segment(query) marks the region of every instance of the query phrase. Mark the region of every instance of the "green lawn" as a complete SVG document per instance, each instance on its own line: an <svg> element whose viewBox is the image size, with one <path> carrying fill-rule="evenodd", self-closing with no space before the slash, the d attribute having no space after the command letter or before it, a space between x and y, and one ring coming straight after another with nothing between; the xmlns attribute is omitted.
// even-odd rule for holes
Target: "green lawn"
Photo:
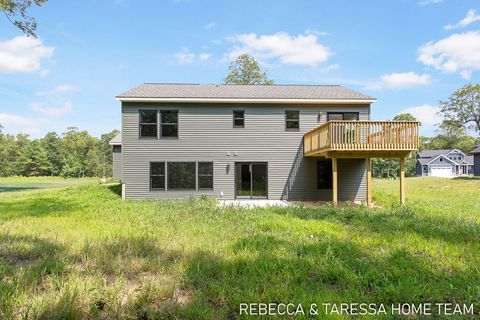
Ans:
<svg viewBox="0 0 480 320"><path fill-rule="evenodd" d="M161 319L168 318L217 319L238 317L239 304L243 302L291 302L295 303L350 302L400 303L439 302L474 303L476 312L480 311L480 180L453 180L429 178L408 178L407 183L407 206L398 206L398 181L374 181L374 200L384 207L374 209L348 207L337 209L331 207L259 208L249 210L236 208L218 209L213 200L155 201L121 201L117 187L107 188L95 183L41 191L6 192L11 196L0 198L0 319L67 319L100 318ZM0 179L0 188L6 180Z"/></svg>
<svg viewBox="0 0 480 320"><path fill-rule="evenodd" d="M35 190L39 191L47 189L58 188L75 185L86 184L95 182L100 180L96 178L68 179L59 177L39 177L35 178L23 177L9 177L7 178L0 178L0 199L13 196L18 198L19 194L11 195L10 192L29 192Z"/></svg>

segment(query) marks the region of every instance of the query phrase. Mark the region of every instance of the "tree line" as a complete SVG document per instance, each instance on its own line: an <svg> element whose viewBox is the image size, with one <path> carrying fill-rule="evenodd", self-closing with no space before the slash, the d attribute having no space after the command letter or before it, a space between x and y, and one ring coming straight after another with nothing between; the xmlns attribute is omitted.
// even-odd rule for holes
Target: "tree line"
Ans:
<svg viewBox="0 0 480 320"><path fill-rule="evenodd" d="M91 135L86 131L80 131L75 127L68 128L66 132L59 135L55 132L49 132L41 139L30 139L27 134L19 134L15 135L3 133L3 128L0 124L0 176L52 176L75 177L112 177L112 147L108 143L120 131L116 130L101 135L100 139Z"/></svg>
<svg viewBox="0 0 480 320"><path fill-rule="evenodd" d="M116 130L101 135L100 139L90 135L87 131L80 131L75 127L68 128L66 132L59 135L54 132L47 133L43 138L30 140L27 134L4 134L0 124L0 176L49 176L80 177L107 177L112 176L112 147L107 143L120 131ZM467 154L480 142L480 138L476 138L468 134L468 128L480 134L480 84L474 85L468 84L451 94L448 100L440 102L442 116L444 120L440 123L435 136L431 137L421 137L419 151L431 149L458 149ZM228 84L243 84L272 85L274 82L268 78L266 73L262 71L257 61L247 54L242 54L229 65L229 73L223 81ZM395 159L375 158L372 162L372 173L374 177L396 178L399 174L399 160ZM406 161L406 176L415 176L416 152ZM392 120L405 121L417 121L412 114L404 113L395 116Z"/></svg>

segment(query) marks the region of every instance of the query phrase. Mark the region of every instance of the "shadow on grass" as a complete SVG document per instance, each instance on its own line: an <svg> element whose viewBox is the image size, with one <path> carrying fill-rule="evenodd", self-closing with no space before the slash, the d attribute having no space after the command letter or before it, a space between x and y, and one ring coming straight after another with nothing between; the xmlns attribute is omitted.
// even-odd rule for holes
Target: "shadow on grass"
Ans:
<svg viewBox="0 0 480 320"><path fill-rule="evenodd" d="M107 188L113 193L118 196L121 197L122 193L122 185L120 184L112 184L114 185L109 185Z"/></svg>
<svg viewBox="0 0 480 320"><path fill-rule="evenodd" d="M256 235L242 239L232 246L237 250L244 247L244 251L238 251L234 259L225 259L202 250L186 258L185 284L193 291L194 298L185 310L177 309L177 315L181 317L190 314L201 314L208 318L239 318L239 303L264 302L290 302L305 305L312 303L333 302L367 302L390 304L407 302L416 303L428 301L465 301L480 304L472 294L480 277L474 269L441 271L432 269L430 258L415 254L401 248L393 249L380 256L375 256L354 243L333 238L319 239L318 243L303 244L263 235ZM264 243L273 240L274 245Z"/></svg>
<svg viewBox="0 0 480 320"><path fill-rule="evenodd" d="M49 215L57 215L59 216L68 214L73 211L80 209L88 205L86 204L82 204L75 200L76 199L53 197L46 196L44 197L33 197L23 201L8 201L0 202L0 220L6 220L21 217L39 217Z"/></svg>
<svg viewBox="0 0 480 320"><path fill-rule="evenodd" d="M323 220L340 222L344 224L367 228L374 232L389 235L397 235L403 233L413 232L425 238L438 239L448 242L455 243L474 243L480 241L480 226L477 222L473 221L446 216L432 215L415 205L398 205L391 208L376 209L348 207L339 209L331 207L306 208L277 208L273 209L276 214L291 216L306 220Z"/></svg>
<svg viewBox="0 0 480 320"><path fill-rule="evenodd" d="M472 176L460 176L452 178L452 180L466 180L470 181L477 180L479 179Z"/></svg>
<svg viewBox="0 0 480 320"><path fill-rule="evenodd" d="M12 192L21 191L32 190L41 189L40 187L30 186L0 186L0 193L5 192Z"/></svg>
<svg viewBox="0 0 480 320"><path fill-rule="evenodd" d="M65 271L66 264L64 248L57 243L51 242L37 237L29 236L21 236L5 234L0 234L0 290L0 318L5 319L12 319L17 317L18 307L16 303L17 296L40 284L44 278L54 275L59 276Z"/></svg>

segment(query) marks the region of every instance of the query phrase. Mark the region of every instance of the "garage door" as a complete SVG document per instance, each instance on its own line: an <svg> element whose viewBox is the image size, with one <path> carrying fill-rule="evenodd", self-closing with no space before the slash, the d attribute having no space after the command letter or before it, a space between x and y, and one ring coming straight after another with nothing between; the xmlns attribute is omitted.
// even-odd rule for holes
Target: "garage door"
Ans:
<svg viewBox="0 0 480 320"><path fill-rule="evenodd" d="M431 176L444 177L452 177L452 168L450 167L431 167Z"/></svg>

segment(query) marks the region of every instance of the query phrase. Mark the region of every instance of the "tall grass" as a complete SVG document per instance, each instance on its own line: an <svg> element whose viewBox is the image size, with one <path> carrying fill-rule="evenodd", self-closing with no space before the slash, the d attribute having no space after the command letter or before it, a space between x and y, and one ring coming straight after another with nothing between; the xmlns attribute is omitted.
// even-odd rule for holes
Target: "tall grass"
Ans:
<svg viewBox="0 0 480 320"><path fill-rule="evenodd" d="M375 181L374 198L383 208L348 207L337 209L330 207L255 208L251 210L240 208L218 208L214 200L189 199L178 201L122 201L114 187L108 188L96 184L75 186L0 200L0 319L121 319L125 318L142 319L186 318L199 319L237 318L240 302L289 302L307 304L313 302L374 302L378 303L423 302L446 302L473 303L480 311L480 231L478 201L480 182L447 180L407 179L408 206L396 205L397 181ZM442 195L439 190L447 189L454 194Z"/></svg>

